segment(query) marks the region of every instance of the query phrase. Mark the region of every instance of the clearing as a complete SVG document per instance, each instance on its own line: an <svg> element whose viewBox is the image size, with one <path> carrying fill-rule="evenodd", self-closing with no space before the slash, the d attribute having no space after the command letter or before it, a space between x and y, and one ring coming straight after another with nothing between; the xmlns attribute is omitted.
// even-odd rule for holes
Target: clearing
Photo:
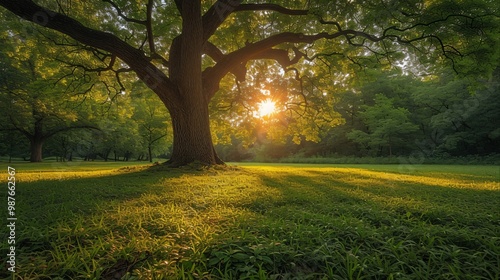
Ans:
<svg viewBox="0 0 500 280"><path fill-rule="evenodd" d="M192 170L160 170L139 164L125 167L123 163L51 163L35 164L13 163L16 173L16 279L140 279L500 279L500 166L454 166L432 165L412 167L412 173L404 172L399 165L324 165L242 164L236 167L198 171ZM4 230L1 250L6 253L8 232ZM0 276L13 277L4 268ZM6 192L3 199L7 216ZM1 183L8 187L4 175ZM0 166L7 172L7 163Z"/></svg>

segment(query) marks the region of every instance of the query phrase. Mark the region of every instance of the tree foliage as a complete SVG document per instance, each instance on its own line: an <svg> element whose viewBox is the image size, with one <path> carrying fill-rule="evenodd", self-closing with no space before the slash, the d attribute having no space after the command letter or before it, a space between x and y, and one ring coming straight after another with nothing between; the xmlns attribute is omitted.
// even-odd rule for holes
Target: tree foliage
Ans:
<svg viewBox="0 0 500 280"><path fill-rule="evenodd" d="M65 73L58 63L51 58L55 50L40 43L40 37L33 34L26 34L31 30L27 29L22 32L15 32L8 28L3 27L1 31L2 37L0 44L3 55L1 73L2 78L0 92L0 107L2 112L0 129L5 132L18 133L27 138L30 143L31 161L37 162L42 160L42 147L46 140L58 134L69 130L83 128L96 128L90 124L91 113L85 112L86 108L82 105L83 98L77 94L68 93L66 85L69 81L64 79Z"/></svg>
<svg viewBox="0 0 500 280"><path fill-rule="evenodd" d="M348 134L348 138L354 141L365 145L371 148L388 147L389 152L389 156L392 156L392 149L394 145L399 144L401 147L402 136L409 136L418 130L418 126L412 123L409 118L410 113L406 108L398 107L394 107L393 101L384 95L382 94L376 94L374 102L376 103L372 106L363 106L363 112L360 114L361 118L368 128L368 132L355 129Z"/></svg>
<svg viewBox="0 0 500 280"><path fill-rule="evenodd" d="M307 157L314 156L332 157L353 156L365 157L369 156L382 157L388 156L411 157L417 153L421 159L456 157L473 155L478 156L494 155L500 153L499 127L497 120L500 116L500 106L498 77L499 71L495 71L491 79L475 81L460 79L448 69L437 75L422 77L406 76L396 72L373 72L360 84L345 92L337 94L339 97L333 108L340 113L345 122L328 130L318 143L307 142L297 145L289 143L278 146L274 143L273 151L287 151L266 160L274 160L290 156L290 151L297 156ZM256 155L266 147L260 147L252 152ZM272 146L266 142L263 146Z"/></svg>

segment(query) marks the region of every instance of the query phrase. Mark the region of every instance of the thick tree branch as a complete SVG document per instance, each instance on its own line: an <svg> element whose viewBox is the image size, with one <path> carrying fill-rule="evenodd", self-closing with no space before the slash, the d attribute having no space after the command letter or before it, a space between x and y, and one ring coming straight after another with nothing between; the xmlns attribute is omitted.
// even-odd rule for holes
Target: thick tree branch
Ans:
<svg viewBox="0 0 500 280"><path fill-rule="evenodd" d="M212 58L216 63L224 59L225 55L219 48L207 40L204 45L203 52ZM236 76L236 80L239 81L243 81L245 80L246 72L246 68L244 64L240 64L239 66L230 71Z"/></svg>
<svg viewBox="0 0 500 280"><path fill-rule="evenodd" d="M101 130L100 128L90 125L74 125L72 126L59 128L52 131L48 132L43 135L42 140L45 140L59 133L60 133L75 129L88 129Z"/></svg>
<svg viewBox="0 0 500 280"><path fill-rule="evenodd" d="M186 91L201 92L201 56L203 52L203 45L202 36L203 28L201 12L201 1L183 1L181 10L182 22L182 34L173 40L170 56L174 62L171 68L172 77L179 87ZM183 98L192 96L181 93ZM193 80L200 79L199 82L193 82Z"/></svg>
<svg viewBox="0 0 500 280"><path fill-rule="evenodd" d="M207 41L215 32L217 29L224 21L234 10L236 6L240 4L242 0L217 0L202 17L203 31L203 42Z"/></svg>
<svg viewBox="0 0 500 280"><path fill-rule="evenodd" d="M223 52L216 46L212 43L208 41L206 43L205 41L203 48L203 52L209 56L216 62L220 61L224 56Z"/></svg>
<svg viewBox="0 0 500 280"><path fill-rule="evenodd" d="M321 24L330 25L334 25L337 29L337 31L341 31L342 30L341 26L338 22L334 21L327 21L322 18L320 18L319 21Z"/></svg>
<svg viewBox="0 0 500 280"><path fill-rule="evenodd" d="M36 4L30 0L19 0L15 1L7 0L0 0L0 5L4 7L13 13L27 20L48 28L58 31L86 45L109 52L123 60L138 76L142 80L157 94L168 107L172 107L175 102L172 101L176 98L177 87L170 81L168 77L152 64L142 51L138 50L116 36L110 33L96 30L86 27L74 19L64 15L47 9Z"/></svg>
<svg viewBox="0 0 500 280"><path fill-rule="evenodd" d="M454 64L454 58L451 56L463 56L458 49L450 45L445 44L441 38L433 34L427 34L423 32L412 38L407 38L404 34L409 31L414 30L420 27L428 27L438 23L445 22L452 18L461 17L472 21L479 17L474 17L463 15L452 14L440 19L425 23L418 23L405 27L400 27L392 26L383 30L379 36L373 35L366 32L349 29L344 30L338 22L325 20L320 17L319 22L322 24L335 26L337 32L331 33L324 32L312 35L307 35L300 33L296 33L286 32L274 35L255 43L248 44L242 48L226 55L221 59L217 63L213 68L207 68L204 72L204 81L215 83L206 87L215 89L219 88L216 84L228 73L246 64L247 61L254 59L273 59L277 61L282 65L288 66L296 62L302 57L308 57L296 51L295 61L287 59L288 53L282 50L272 49L277 45L285 43L302 43L309 44L321 39L331 40L340 37L344 37L349 45L360 47L366 47L370 52L378 53L369 46L368 42L377 43L386 40L395 42L399 44L417 48L413 43L425 40L433 40L436 44L442 55L448 59ZM268 4L242 4L232 7L231 12L239 10L251 10L250 6L255 5L262 9L267 8L277 10L282 9ZM389 54L388 50L383 47L384 55ZM286 13L287 9L283 8Z"/></svg>
<svg viewBox="0 0 500 280"><path fill-rule="evenodd" d="M182 1L184 0L174 0L176 6L178 11L180 12L178 13L182 13Z"/></svg>
<svg viewBox="0 0 500 280"><path fill-rule="evenodd" d="M15 131L19 131L21 133L29 139L34 136L30 133L30 132L21 127L16 125L16 121L14 120L12 115L9 115L10 123L14 128ZM1 129L4 130L12 130L10 129Z"/></svg>
<svg viewBox="0 0 500 280"><path fill-rule="evenodd" d="M235 7L234 12L243 11L273 11L281 13L281 14L299 16L308 15L309 11L310 10L293 9L289 9L282 6L275 4L267 3L263 3L261 4L241 4Z"/></svg>
<svg viewBox="0 0 500 280"><path fill-rule="evenodd" d="M255 43L251 43L240 49L226 55L213 67L205 69L204 73L204 81L211 84L206 86L211 95L213 90L218 88L219 81L229 72L250 60L261 56L265 56L267 52L272 52L272 48L283 43L307 43L309 44L321 39L334 39L343 36L362 37L373 42L377 42L385 38L382 37L377 37L363 32L352 30L344 30L331 34L326 32L313 35L307 35L300 33L285 32L271 36ZM282 57L283 53L278 56ZM275 50L275 55L277 50Z"/></svg>
<svg viewBox="0 0 500 280"><path fill-rule="evenodd" d="M310 12L307 10L289 9L279 5L270 3L248 4L240 4L242 0L218 0L203 16L203 24L204 28L203 33L203 40L206 41L214 34L217 29L231 13L243 11L272 11L281 13L286 15L299 16L307 15Z"/></svg>
<svg viewBox="0 0 500 280"><path fill-rule="evenodd" d="M155 48L153 33L152 24L152 16L153 0L149 0L146 7L147 7L147 13L146 21L147 35L150 51L153 55L154 54L156 53Z"/></svg>
<svg viewBox="0 0 500 280"><path fill-rule="evenodd" d="M291 60L289 56L288 50L278 49L269 49L260 53L258 55L251 58L252 60L259 59L271 59L276 61L280 64L283 69L285 69L292 65L297 63L302 57L306 57L305 53L300 52L300 50L294 47L293 46L294 56Z"/></svg>

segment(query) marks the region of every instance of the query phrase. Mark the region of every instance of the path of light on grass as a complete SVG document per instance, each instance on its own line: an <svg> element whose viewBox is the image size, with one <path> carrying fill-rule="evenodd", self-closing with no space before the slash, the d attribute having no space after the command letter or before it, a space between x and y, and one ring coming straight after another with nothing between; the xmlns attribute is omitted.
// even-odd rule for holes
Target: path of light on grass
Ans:
<svg viewBox="0 0 500 280"><path fill-rule="evenodd" d="M437 177L438 172L428 176L416 174L406 174L397 172L397 168L392 172L375 171L359 168L327 167L316 168L302 167L282 167L278 166L264 167L255 167L249 166L248 169L259 170L264 170L267 172L274 173L278 176L282 176L289 173L298 174L308 177L312 177L316 176L324 179L324 175L328 178L334 178L343 180L348 183L360 186L372 186L378 184L386 186L398 186L401 184L419 184L429 186L463 189L500 191L500 182L497 180L492 180L482 179L478 176L467 174L447 174L446 178L442 177Z"/></svg>

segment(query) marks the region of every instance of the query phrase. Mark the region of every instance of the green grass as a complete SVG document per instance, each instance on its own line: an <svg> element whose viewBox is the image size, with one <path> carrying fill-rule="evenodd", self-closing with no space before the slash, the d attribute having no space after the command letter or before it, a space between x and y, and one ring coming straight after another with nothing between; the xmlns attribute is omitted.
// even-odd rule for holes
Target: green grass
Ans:
<svg viewBox="0 0 500 280"><path fill-rule="evenodd" d="M185 169L167 171L140 165L126 167L112 163L87 163L59 168L46 164L35 165L15 163L17 184L16 201L17 214L16 240L17 272L13 277L3 268L0 277L16 279L500 279L500 168L496 166L415 166L410 172L397 165L347 165L247 164L234 167L198 171ZM7 234L2 231L2 252L7 252ZM6 170L6 164L1 164L0 168ZM6 186L5 175L2 182Z"/></svg>
<svg viewBox="0 0 500 280"><path fill-rule="evenodd" d="M327 157L319 156L305 157L299 154L293 155L289 157L279 159L279 162L284 163L300 163L323 164L407 164L405 163L414 164L423 164L456 165L500 165L500 154L480 155L457 156L431 155L426 157L425 155L418 152L409 156L372 157L338 156Z"/></svg>

